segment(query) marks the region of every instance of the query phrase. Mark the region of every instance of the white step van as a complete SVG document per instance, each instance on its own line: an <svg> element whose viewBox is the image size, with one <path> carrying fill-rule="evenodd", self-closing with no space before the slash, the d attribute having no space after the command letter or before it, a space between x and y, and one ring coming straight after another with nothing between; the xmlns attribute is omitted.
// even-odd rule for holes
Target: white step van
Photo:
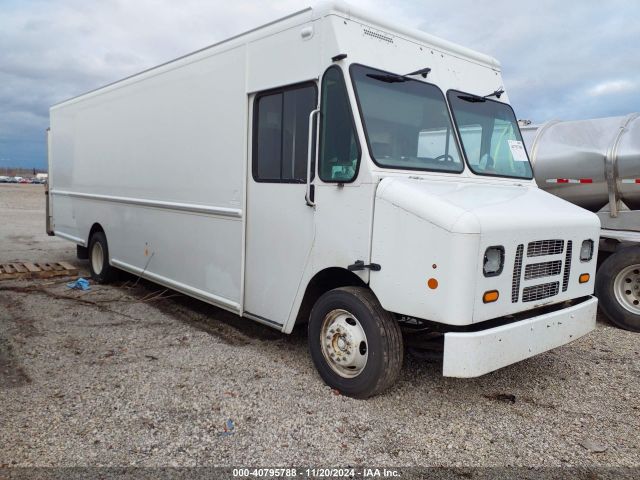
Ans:
<svg viewBox="0 0 640 480"><path fill-rule="evenodd" d="M118 268L290 334L295 325L308 323L310 354L324 382L347 395L364 398L386 389L397 379L403 360L403 330L431 331L443 338L443 375L457 377L479 376L575 340L594 328L597 302L593 293L599 223L597 216L537 188L514 113L503 90L500 66L495 59L415 30L404 28L339 2L305 10L133 76L53 106L50 110L48 232L77 243L79 256L89 259L93 279L107 282Z"/></svg>

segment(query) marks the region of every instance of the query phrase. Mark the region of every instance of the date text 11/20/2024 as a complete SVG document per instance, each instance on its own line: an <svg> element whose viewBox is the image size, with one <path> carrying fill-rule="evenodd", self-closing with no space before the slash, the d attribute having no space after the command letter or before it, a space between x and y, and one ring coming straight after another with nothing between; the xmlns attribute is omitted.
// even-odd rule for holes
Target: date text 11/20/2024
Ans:
<svg viewBox="0 0 640 480"><path fill-rule="evenodd" d="M340 478L399 478L402 474L396 469L380 468L306 468L302 469L298 468L234 468L232 474L234 478Z"/></svg>

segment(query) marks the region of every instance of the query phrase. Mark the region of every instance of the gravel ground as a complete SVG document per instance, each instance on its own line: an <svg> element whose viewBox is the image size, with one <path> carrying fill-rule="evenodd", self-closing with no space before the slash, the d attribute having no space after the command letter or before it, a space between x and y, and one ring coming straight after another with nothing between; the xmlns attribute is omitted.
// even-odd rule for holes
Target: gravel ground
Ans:
<svg viewBox="0 0 640 480"><path fill-rule="evenodd" d="M38 184L0 184L0 262L25 261L33 262L54 260L75 262L76 256L76 249L72 243L56 237L49 237L45 230L45 186Z"/></svg>
<svg viewBox="0 0 640 480"><path fill-rule="evenodd" d="M424 360L408 355L398 384L383 395L362 402L338 395L322 383L309 358L304 330L288 336L146 282L127 277L113 286L93 285L90 292L69 291L64 279L0 281L0 466L177 466L248 465L505 466L549 467L554 466L640 466L640 337L600 321L595 332L567 346L473 380L442 378L440 360ZM40 186L0 186L0 262L15 260L71 261L86 269L85 264L74 259L74 245L43 234L44 200ZM225 432L227 420L233 421L233 430Z"/></svg>

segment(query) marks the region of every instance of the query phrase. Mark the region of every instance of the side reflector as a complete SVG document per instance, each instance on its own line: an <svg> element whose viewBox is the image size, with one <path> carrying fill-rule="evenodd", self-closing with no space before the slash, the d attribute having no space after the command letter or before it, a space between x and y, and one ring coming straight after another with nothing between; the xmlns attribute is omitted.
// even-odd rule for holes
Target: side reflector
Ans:
<svg viewBox="0 0 640 480"><path fill-rule="evenodd" d="M579 276L579 283L583 284L584 283L588 282L590 278L590 275L586 273L584 273Z"/></svg>
<svg viewBox="0 0 640 480"><path fill-rule="evenodd" d="M492 290L484 293L483 297L483 301L486 305L486 303L491 303L497 301L499 297L499 292L496 290Z"/></svg>
<svg viewBox="0 0 640 480"><path fill-rule="evenodd" d="M431 279L428 279L427 284L430 289L435 289L438 287L438 283L437 279L433 278L429 278Z"/></svg>

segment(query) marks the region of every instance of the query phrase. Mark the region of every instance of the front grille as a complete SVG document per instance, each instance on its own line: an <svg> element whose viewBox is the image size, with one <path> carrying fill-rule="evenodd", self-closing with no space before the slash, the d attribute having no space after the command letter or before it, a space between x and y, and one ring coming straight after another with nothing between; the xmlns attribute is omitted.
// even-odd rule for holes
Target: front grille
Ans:
<svg viewBox="0 0 640 480"><path fill-rule="evenodd" d="M543 240L531 242L528 244L527 251L527 256L532 257L549 255L562 254L564 247L564 240L554 239L556 240Z"/></svg>
<svg viewBox="0 0 640 480"><path fill-rule="evenodd" d="M567 249L565 257L565 263L564 270L563 279L562 292L567 291L569 282L571 268L572 252L572 242L570 239L567 243Z"/></svg>
<svg viewBox="0 0 640 480"><path fill-rule="evenodd" d="M563 292L567 292L571 277L571 268L573 244L573 240L553 239L533 241L526 244L519 244L516 248L513 269L511 297L512 303L525 302L534 302L559 295L561 286ZM532 283L539 283L536 285L529 285ZM524 251L526 245L526 255Z"/></svg>
<svg viewBox="0 0 640 480"><path fill-rule="evenodd" d="M561 273L562 264L561 260L554 261L530 264L526 265L525 270L525 280L557 275Z"/></svg>
<svg viewBox="0 0 640 480"><path fill-rule="evenodd" d="M522 261L524 246L523 244L519 244L517 248L514 266L512 282L512 303L518 303L521 278L522 265Z"/></svg>
<svg viewBox="0 0 640 480"><path fill-rule="evenodd" d="M539 300L551 297L557 295L559 290L559 282L553 282L549 283L526 287L523 290L523 302L530 302Z"/></svg>

